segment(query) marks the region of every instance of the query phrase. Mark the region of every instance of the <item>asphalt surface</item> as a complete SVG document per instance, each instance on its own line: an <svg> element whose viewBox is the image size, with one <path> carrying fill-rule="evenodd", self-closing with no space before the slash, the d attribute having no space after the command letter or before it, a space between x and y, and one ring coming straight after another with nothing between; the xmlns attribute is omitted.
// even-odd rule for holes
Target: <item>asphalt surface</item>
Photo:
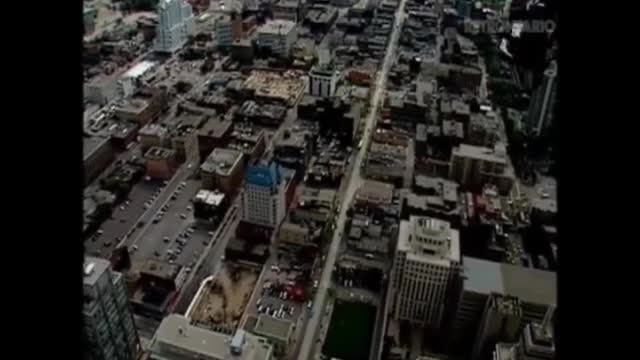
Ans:
<svg viewBox="0 0 640 360"><path fill-rule="evenodd" d="M96 235L85 242L85 252L89 254L107 257L109 252L113 250L123 237L132 229L134 230L133 236L139 229L135 227L137 220L144 212L144 204L160 187L160 183L153 183L141 182L133 186L129 195L130 205L123 203L114 209L112 215L112 219L107 219L100 228L104 232L100 235ZM110 243L110 246L105 246L106 242ZM124 210L121 210L121 206L124 206Z"/></svg>
<svg viewBox="0 0 640 360"><path fill-rule="evenodd" d="M364 143L356 157L346 194L343 200L337 223L337 227L332 240L317 291L313 306L314 313L320 314L323 310L327 295L327 291L331 284L331 275L334 267L347 217L346 212L357 190L363 181L360 173L360 169L370 141L370 136L375 124L376 116L384 92L388 71L393 63L395 51L399 37L399 30L404 19L404 8L407 0L401 0L395 15L393 30L387 50L382 68L378 73L378 78L375 84L376 87L372 98L370 111L365 121ZM316 316L309 320L298 358L302 360L308 360L314 340L318 329L320 316Z"/></svg>
<svg viewBox="0 0 640 360"><path fill-rule="evenodd" d="M191 272L185 282L176 302L173 312L184 314L188 308L203 280L207 277L218 272L221 268L223 263L222 258L225 249L229 240L234 234L239 221L239 208L237 205L240 201L236 201L235 205L231 207L218 227L211 238L214 239L203 249L196 262L195 270Z"/></svg>
<svg viewBox="0 0 640 360"><path fill-rule="evenodd" d="M179 195L176 189L170 193L164 194L170 198L165 203L167 209L165 214L157 224L153 224L153 220L158 217L158 213L147 214L151 220L147 220L148 224L146 231L136 238L129 247L131 251L134 244L139 249L131 252L132 261L144 261L152 258L168 260L166 251L170 249L175 251L180 247L176 241L180 233L194 227L194 232L189 236L186 244L175 260L177 264L187 266L191 261L195 261L193 252L200 254L205 247L204 242L208 242L209 237L207 233L212 230L205 225L197 224L192 211L186 208L192 206L190 201L194 198L200 187L200 181L189 179L184 181L185 185ZM172 194L177 194L176 200L171 200ZM170 239L168 243L163 240L166 236ZM161 256L154 255L157 251ZM184 219L180 215L187 215Z"/></svg>

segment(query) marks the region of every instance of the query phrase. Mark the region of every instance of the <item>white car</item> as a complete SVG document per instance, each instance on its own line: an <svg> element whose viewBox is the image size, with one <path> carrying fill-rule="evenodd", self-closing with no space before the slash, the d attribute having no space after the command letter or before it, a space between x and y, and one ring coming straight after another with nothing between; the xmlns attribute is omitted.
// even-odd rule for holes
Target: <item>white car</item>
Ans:
<svg viewBox="0 0 640 360"><path fill-rule="evenodd" d="M181 220L182 219L186 219L187 218L186 214L182 213L180 215Z"/></svg>

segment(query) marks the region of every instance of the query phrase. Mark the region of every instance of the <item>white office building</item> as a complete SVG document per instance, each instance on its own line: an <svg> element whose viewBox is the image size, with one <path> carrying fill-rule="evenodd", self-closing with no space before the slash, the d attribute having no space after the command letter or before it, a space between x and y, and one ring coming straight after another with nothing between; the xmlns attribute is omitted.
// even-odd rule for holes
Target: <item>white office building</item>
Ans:
<svg viewBox="0 0 640 360"><path fill-rule="evenodd" d="M335 95L339 72L330 66L315 66L309 73L309 94L321 97L331 97Z"/></svg>
<svg viewBox="0 0 640 360"><path fill-rule="evenodd" d="M242 220L254 224L276 228L282 221L286 215L285 192L286 182L282 176L280 170L274 161L267 165L261 164L252 165L248 166L245 173L245 177L242 195Z"/></svg>
<svg viewBox="0 0 640 360"><path fill-rule="evenodd" d="M297 30L296 23L292 21L279 19L269 21L260 27L257 32L257 40L259 48L265 48L270 50L271 54L285 58L289 56L292 48L297 39Z"/></svg>
<svg viewBox="0 0 640 360"><path fill-rule="evenodd" d="M158 17L157 34L154 43L154 50L158 52L173 53L182 47L187 41L188 37L193 31L195 25L191 5L182 0L160 0L157 7Z"/></svg>
<svg viewBox="0 0 640 360"><path fill-rule="evenodd" d="M137 359L141 349L138 336L130 309L124 277L121 273L111 271L110 262L101 258L88 257L85 259L83 284L84 288L84 306L83 310L85 331L87 344L84 355L84 359L127 360Z"/></svg>
<svg viewBox="0 0 640 360"><path fill-rule="evenodd" d="M395 304L394 317L398 320L408 321L416 325L434 328L440 328L444 312L446 296L451 284L460 273L460 247L459 232L451 227L448 222L434 218L418 216L411 216L409 221L401 220L395 261L393 279L396 299Z"/></svg>

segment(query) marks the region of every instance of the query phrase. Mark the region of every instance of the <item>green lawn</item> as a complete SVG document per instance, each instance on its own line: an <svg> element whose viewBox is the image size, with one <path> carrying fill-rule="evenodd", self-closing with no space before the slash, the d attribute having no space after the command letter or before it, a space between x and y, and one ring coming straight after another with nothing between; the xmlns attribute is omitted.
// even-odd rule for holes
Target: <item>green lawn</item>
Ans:
<svg viewBox="0 0 640 360"><path fill-rule="evenodd" d="M337 300L335 304L331 319L330 327L326 337L322 351L324 355L337 358L343 360L359 360L368 359L372 340L376 310L374 306L362 303L348 302Z"/></svg>

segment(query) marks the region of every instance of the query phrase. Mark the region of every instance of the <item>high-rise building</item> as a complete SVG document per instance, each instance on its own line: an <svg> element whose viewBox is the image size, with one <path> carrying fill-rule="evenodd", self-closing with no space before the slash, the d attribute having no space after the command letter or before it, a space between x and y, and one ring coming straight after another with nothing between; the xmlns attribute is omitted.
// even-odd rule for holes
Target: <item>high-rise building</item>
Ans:
<svg viewBox="0 0 640 360"><path fill-rule="evenodd" d="M258 45L261 48L269 50L271 54L284 58L289 56L292 48L297 39L297 28L296 23L288 20L270 20L258 29L257 39Z"/></svg>
<svg viewBox="0 0 640 360"><path fill-rule="evenodd" d="M276 228L281 223L284 218L286 211L286 196L285 192L286 184L278 166L274 161L267 164L258 164L250 165L246 168L242 196L242 220L249 223Z"/></svg>
<svg viewBox="0 0 640 360"><path fill-rule="evenodd" d="M233 43L234 39L233 32L233 22L231 16L227 15L222 15L215 21L215 33L217 41L217 46L220 48L227 49L231 47Z"/></svg>
<svg viewBox="0 0 640 360"><path fill-rule="evenodd" d="M551 360L556 358L554 332L550 321L555 309L551 308L542 323L536 322L527 324L522 331L522 335L517 343L497 343L494 349L493 354L493 360Z"/></svg>
<svg viewBox="0 0 640 360"><path fill-rule="evenodd" d="M452 284L459 274L461 257L460 248L459 232L451 227L449 222L429 217L411 216L409 221L401 220L394 268L394 286L396 293L394 317L398 320L404 320L414 324L435 329L440 328L445 308L445 301L450 290Z"/></svg>
<svg viewBox="0 0 640 360"><path fill-rule="evenodd" d="M88 257L85 259L83 284L84 288L84 306L83 310L86 336L85 359L98 360L131 360L136 359L140 350L139 338L135 327L127 295L124 276L120 273L111 270L109 261L100 258Z"/></svg>
<svg viewBox="0 0 640 360"><path fill-rule="evenodd" d="M482 318L480 324L472 352L471 359L478 359L485 358L486 352L494 348L498 342L512 342L516 341L520 333L522 318L522 311L518 297L512 297L495 294L491 294L490 298L487 304Z"/></svg>
<svg viewBox="0 0 640 360"><path fill-rule="evenodd" d="M557 280L554 272L469 257L465 256L462 261L464 271L463 282L455 312L450 322L452 326L451 348L455 355L466 359L478 358L470 355L475 348L477 354L486 353L498 342L514 342L513 331L514 324L520 319L519 331L528 323L543 321L550 308L555 308L557 299Z"/></svg>
<svg viewBox="0 0 640 360"><path fill-rule="evenodd" d="M309 94L321 97L331 97L335 95L337 82L338 82L338 72L331 66L326 65L324 66L317 66L311 69L309 76Z"/></svg>
<svg viewBox="0 0 640 360"><path fill-rule="evenodd" d="M154 47L155 51L161 52L172 53L182 47L186 42L189 34L191 34L194 28L194 18L191 5L181 0L160 0L157 5L158 17L158 22Z"/></svg>
<svg viewBox="0 0 640 360"><path fill-rule="evenodd" d="M545 133L549 128L553 119L554 106L556 101L557 83L557 64L554 60L548 69L544 73L542 84L535 90L531 99L527 116L527 127L530 133L539 136Z"/></svg>

